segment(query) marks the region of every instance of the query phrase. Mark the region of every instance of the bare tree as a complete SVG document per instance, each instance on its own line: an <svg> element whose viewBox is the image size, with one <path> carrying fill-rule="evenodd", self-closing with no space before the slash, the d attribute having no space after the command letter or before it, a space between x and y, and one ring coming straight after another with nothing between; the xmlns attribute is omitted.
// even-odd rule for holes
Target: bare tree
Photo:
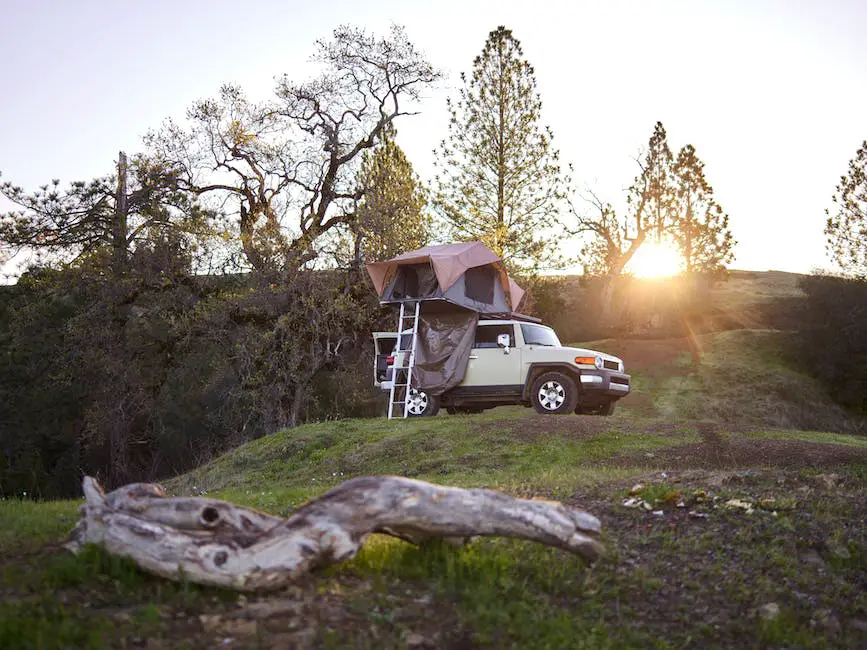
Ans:
<svg viewBox="0 0 867 650"><path fill-rule="evenodd" d="M393 27L388 37L379 39L353 27L340 27L330 42L318 41L313 59L324 68L320 76L300 85L284 77L278 80L272 100L261 103L250 102L238 86L223 86L217 98L198 102L189 109L186 128L170 121L146 138L155 152L178 172L180 187L200 196L206 195L237 216L237 233L248 264L256 270L294 272L316 257L320 236L353 220L353 207L363 195L355 174L362 152L374 146L386 127L400 116L409 115L424 89L440 78L438 73L412 45L401 28Z"/></svg>
<svg viewBox="0 0 867 650"><path fill-rule="evenodd" d="M627 265L648 238L663 239L671 227L675 216L675 187L672 175L672 155L667 142L666 132L661 122L657 122L649 142L646 154L637 160L640 170L628 191L628 211L619 217L614 208L591 192L587 201L594 208L590 215L572 205L572 210L577 219L576 234L590 234L590 243L581 251L586 271L606 277L602 299L602 322L610 322L615 280L623 273Z"/></svg>

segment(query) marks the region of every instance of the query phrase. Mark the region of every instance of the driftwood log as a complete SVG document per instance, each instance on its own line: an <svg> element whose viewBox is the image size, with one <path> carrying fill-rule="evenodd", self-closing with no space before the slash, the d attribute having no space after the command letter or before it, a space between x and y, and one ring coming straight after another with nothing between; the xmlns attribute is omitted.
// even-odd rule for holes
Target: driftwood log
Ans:
<svg viewBox="0 0 867 650"><path fill-rule="evenodd" d="M81 508L81 517L66 546L76 553L86 544L100 544L110 553L132 559L140 568L170 579L246 591L281 588L314 567L353 558L371 532L389 534L416 544L434 538L464 541L475 536L503 536L531 540L570 551L592 561L601 554L599 519L587 513L552 501L518 499L490 490L447 487L401 477L379 476L353 478L309 502L285 519L222 501L195 497L165 498L162 487L152 484L131 484L105 494L95 479L86 476L83 485L86 501Z"/></svg>

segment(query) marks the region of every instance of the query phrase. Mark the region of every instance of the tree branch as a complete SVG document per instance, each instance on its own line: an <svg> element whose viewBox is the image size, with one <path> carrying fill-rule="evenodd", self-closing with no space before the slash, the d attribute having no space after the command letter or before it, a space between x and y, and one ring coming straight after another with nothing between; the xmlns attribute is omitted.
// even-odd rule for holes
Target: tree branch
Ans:
<svg viewBox="0 0 867 650"><path fill-rule="evenodd" d="M86 477L83 484L86 502L81 508L82 516L66 546L76 554L86 544L102 544L109 553L128 557L145 570L170 579L247 591L281 588L317 566L350 559L357 553L370 533L381 532L415 543L432 538L466 538L476 536L501 536L527 539L570 551L592 562L604 551L598 539L601 527L594 515L551 501L517 499L491 490L446 487L400 477L378 476L351 479L301 507L286 520L225 502L201 498L164 498L163 489L153 484L131 484L105 495L94 478Z"/></svg>

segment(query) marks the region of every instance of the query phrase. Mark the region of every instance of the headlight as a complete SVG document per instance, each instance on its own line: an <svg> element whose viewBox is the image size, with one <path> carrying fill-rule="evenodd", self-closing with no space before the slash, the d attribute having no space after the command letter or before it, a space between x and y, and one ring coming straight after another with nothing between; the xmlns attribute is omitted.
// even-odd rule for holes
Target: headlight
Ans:
<svg viewBox="0 0 867 650"><path fill-rule="evenodd" d="M595 357L594 364L596 368L601 370L603 367L603 359L601 356L597 355Z"/></svg>

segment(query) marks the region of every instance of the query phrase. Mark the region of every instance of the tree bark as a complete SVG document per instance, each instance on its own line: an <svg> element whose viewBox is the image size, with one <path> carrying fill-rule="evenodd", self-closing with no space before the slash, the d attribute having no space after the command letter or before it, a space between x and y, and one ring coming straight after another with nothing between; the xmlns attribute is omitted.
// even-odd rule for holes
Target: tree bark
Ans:
<svg viewBox="0 0 867 650"><path fill-rule="evenodd" d="M588 513L550 501L518 499L490 490L447 487L399 477L379 476L351 479L301 507L286 520L222 501L194 497L166 498L160 485L130 484L106 495L93 477L85 477L83 487L87 502L81 508L82 515L66 547L76 553L86 544L102 544L109 553L132 559L140 568L170 579L246 591L281 588L316 566L347 560L356 554L370 533L379 532L417 543L433 538L451 539L478 536L501 536L527 539L570 551L592 562L604 551L598 539L601 527L599 520Z"/></svg>

